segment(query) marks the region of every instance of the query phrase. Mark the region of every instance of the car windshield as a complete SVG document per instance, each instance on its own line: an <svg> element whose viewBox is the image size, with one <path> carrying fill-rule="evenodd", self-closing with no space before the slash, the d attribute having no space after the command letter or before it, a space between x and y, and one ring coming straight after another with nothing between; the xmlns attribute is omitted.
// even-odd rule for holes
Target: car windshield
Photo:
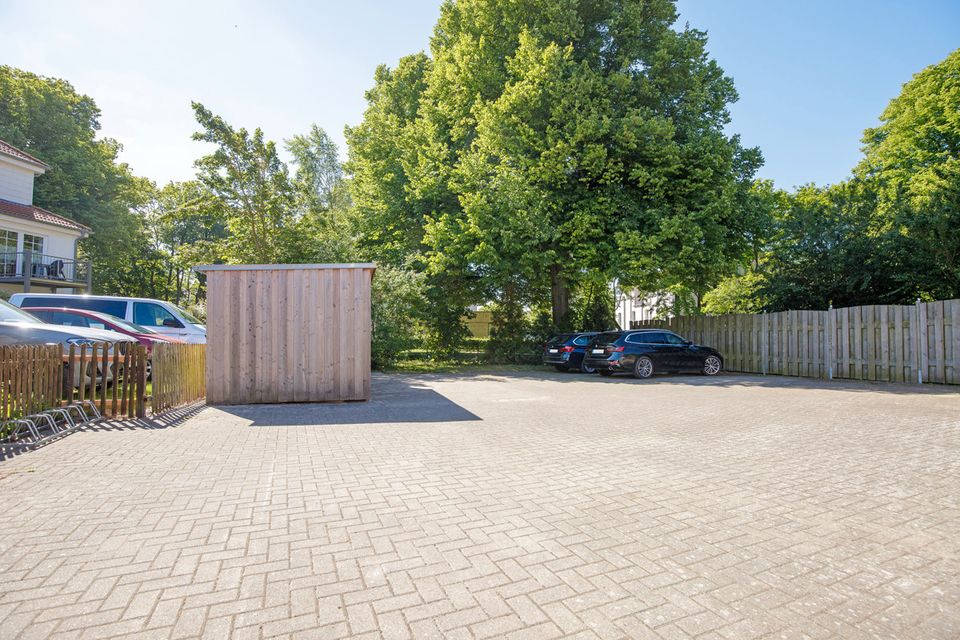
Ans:
<svg viewBox="0 0 960 640"><path fill-rule="evenodd" d="M175 307L189 323L203 326L203 322L188 312L179 307Z"/></svg>
<svg viewBox="0 0 960 640"><path fill-rule="evenodd" d="M40 320L34 316L18 308L4 300L0 300L0 322L15 323L22 323L43 324Z"/></svg>

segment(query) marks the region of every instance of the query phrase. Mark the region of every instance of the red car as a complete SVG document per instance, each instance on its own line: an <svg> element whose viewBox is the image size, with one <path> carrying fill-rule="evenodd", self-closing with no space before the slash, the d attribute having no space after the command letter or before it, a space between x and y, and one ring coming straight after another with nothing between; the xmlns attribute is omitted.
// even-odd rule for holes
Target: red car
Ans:
<svg viewBox="0 0 960 640"><path fill-rule="evenodd" d="M183 343L180 339L160 334L148 328L128 322L116 316L98 312L65 308L45 307L29 307L21 309L31 314L45 322L57 325L90 328L119 332L133 338L145 346L148 354L152 351L153 342L170 342Z"/></svg>

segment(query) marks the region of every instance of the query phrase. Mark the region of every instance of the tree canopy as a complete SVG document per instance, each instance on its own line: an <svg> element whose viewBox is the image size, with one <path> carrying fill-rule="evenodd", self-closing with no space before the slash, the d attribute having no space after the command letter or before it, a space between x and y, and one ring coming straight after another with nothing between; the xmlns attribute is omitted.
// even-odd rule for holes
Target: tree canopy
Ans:
<svg viewBox="0 0 960 640"><path fill-rule="evenodd" d="M754 220L740 211L761 158L758 150L742 148L737 137L725 134L729 103L737 98L732 82L706 53L706 34L691 28L676 28L677 12L672 0L611 2L458 0L445 2L431 42L431 57L419 54L402 59L396 69L379 68L363 123L348 131L352 198L371 225L363 241L384 246L391 260L420 262L439 287L470 293L458 303L480 303L492 298L526 306L549 300L555 326L571 325L570 293L592 273L653 289L682 283L703 293L734 268L750 237Z"/></svg>
<svg viewBox="0 0 960 640"><path fill-rule="evenodd" d="M134 209L148 200L149 184L146 180L135 178L127 166L116 161L121 145L113 139L97 137L100 126L100 111L93 99L77 92L70 83L60 79L48 78L7 66L0 66L0 138L44 161L51 168L35 182L34 204L92 227L93 235L82 242L81 250L93 263L94 287L99 291L135 293L139 285L135 266L141 255L142 224Z"/></svg>

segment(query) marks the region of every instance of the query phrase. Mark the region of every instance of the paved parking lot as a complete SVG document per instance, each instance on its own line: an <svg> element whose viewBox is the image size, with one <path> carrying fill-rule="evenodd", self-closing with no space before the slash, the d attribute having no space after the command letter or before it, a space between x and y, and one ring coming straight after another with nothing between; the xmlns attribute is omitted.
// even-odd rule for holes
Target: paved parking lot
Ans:
<svg viewBox="0 0 960 640"><path fill-rule="evenodd" d="M960 395L946 389L836 384L747 376L658 378L647 382L546 373L521 375L376 377L373 403L207 409L172 423L89 430L0 464L0 638L15 638L710 638L960 638Z"/></svg>

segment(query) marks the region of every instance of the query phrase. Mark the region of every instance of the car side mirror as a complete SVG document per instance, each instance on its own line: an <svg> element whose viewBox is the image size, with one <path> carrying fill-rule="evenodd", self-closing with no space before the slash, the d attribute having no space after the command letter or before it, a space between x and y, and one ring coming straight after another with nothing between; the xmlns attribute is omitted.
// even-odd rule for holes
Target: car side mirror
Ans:
<svg viewBox="0 0 960 640"><path fill-rule="evenodd" d="M184 326L180 322L173 318L167 318L163 320L162 326L170 328L181 328Z"/></svg>
<svg viewBox="0 0 960 640"><path fill-rule="evenodd" d="M684 340L683 343L686 346L693 346L694 343L692 341L688 340Z"/></svg>

